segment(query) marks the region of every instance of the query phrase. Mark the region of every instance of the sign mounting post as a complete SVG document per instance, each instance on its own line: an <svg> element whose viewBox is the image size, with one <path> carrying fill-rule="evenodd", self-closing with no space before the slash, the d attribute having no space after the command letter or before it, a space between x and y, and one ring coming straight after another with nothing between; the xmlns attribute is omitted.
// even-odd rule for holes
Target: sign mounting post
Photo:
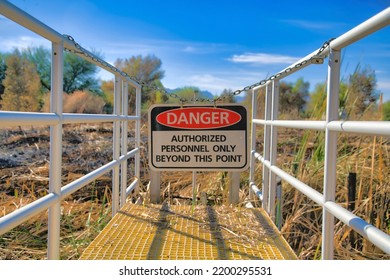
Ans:
<svg viewBox="0 0 390 280"><path fill-rule="evenodd" d="M222 171L244 171L248 166L249 161L248 138L248 122L247 111L244 106L235 104L216 106L200 106L192 105L188 106L170 105L160 105L152 106L149 110L149 155L150 167L155 170Z"/></svg>

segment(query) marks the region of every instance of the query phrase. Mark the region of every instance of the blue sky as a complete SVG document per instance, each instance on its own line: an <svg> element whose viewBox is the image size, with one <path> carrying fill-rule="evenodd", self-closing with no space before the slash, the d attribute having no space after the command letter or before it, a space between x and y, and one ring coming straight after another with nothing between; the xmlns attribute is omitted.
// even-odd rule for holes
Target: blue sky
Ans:
<svg viewBox="0 0 390 280"><path fill-rule="evenodd" d="M390 6L390 0L345 0L309 1L215 0L200 1L178 0L155 1L133 0L90 1L86 0L11 0L12 3L59 32L73 36L83 47L100 51L106 61L112 63L118 58L128 58L134 55L144 55L153 54L162 60L162 69L166 72L162 83L168 88L192 86L218 94L225 88L235 90L259 81L281 70L320 47L323 42L333 37L337 37ZM379 92L384 92L385 100L390 100L390 26L363 40L353 46L347 47L342 53L343 61L341 73L345 80L358 64L375 70ZM44 45L50 47L49 42L0 16L0 52L9 51L13 48ZM326 64L319 66L312 66L288 78L288 82L302 77L313 86L326 80ZM112 75L104 71L99 74L102 79L111 79Z"/></svg>

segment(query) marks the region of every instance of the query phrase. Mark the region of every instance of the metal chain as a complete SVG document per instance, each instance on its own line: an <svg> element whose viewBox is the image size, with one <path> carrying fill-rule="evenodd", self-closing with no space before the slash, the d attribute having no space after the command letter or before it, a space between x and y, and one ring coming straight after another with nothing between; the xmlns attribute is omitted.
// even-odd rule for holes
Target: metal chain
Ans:
<svg viewBox="0 0 390 280"><path fill-rule="evenodd" d="M169 92L166 88L153 85L149 84L144 81L140 80L135 77L128 74L103 60L96 56L90 53L75 41L73 37L65 34L64 36L70 41L72 42L77 50L72 50L65 48L68 52L80 54L90 59L104 67L110 68L113 72L118 73L122 76L130 79L136 82L143 87L145 87L154 90L159 91L175 99L177 99L183 104L187 102L208 102L216 104L217 102L221 101L226 98L231 97L237 96L243 92L249 91L256 87L264 85L268 82L276 79L285 74L287 74L294 69L298 70L308 63L309 61L313 61L313 63L320 64L327 55L321 56L327 47L329 47L330 43L335 38L332 38L324 42L317 52L316 54L305 60L303 60L286 69L258 82L240 89L234 91L228 95L223 96L219 96L215 98L207 98L197 97L189 99L184 98L180 96L173 92Z"/></svg>

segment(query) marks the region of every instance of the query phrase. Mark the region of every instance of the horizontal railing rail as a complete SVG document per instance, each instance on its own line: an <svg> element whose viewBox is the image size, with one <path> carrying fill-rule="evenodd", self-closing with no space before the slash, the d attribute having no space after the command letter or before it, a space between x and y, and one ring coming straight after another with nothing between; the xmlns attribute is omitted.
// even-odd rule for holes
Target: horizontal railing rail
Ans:
<svg viewBox="0 0 390 280"><path fill-rule="evenodd" d="M271 125L277 127L290 128L303 129L307 129L321 131L325 131L327 130L332 131L352 133L369 135L384 136L390 136L390 123L386 121L333 121L328 123L325 121L310 121L288 120L274 120L252 119L253 123L261 125Z"/></svg>
<svg viewBox="0 0 390 280"><path fill-rule="evenodd" d="M390 255L390 236L341 206L335 202L337 155L337 138L339 133L350 133L375 136L390 136L390 121L349 121L339 120L339 98L340 64L341 60L340 53L342 49L383 28L390 24L390 7L383 11L330 42L329 47L321 51L317 50L273 76L271 80L264 84L256 87L252 90L252 115L251 160L249 180L251 194L262 202L262 205L272 218L280 222L282 216L277 217L275 201L280 202L281 197L276 197L277 177L287 182L323 208L322 243L322 259L334 259L334 217L343 222L386 253ZM329 54L327 88L326 121L286 120L278 120L279 92L279 84L280 80L314 63L313 56L319 56L323 58ZM286 172L277 166L278 127L294 129L307 129L325 132L325 164L323 190L323 194ZM265 88L265 108L264 119L257 119L257 93L261 88ZM256 127L264 127L263 155L259 153L256 149ZM256 160L263 165L262 182L260 189L255 180Z"/></svg>
<svg viewBox="0 0 390 280"><path fill-rule="evenodd" d="M140 141L141 119L141 85L113 66L83 48L82 54L72 37L61 34L7 1L0 0L0 13L16 23L49 40L52 44L52 63L50 109L50 113L0 111L0 128L33 125L50 125L50 147L49 194L42 197L0 218L0 235L5 233L43 211L49 209L48 226L48 259L59 259L60 223L61 214L60 205L65 198L106 174L112 171L112 215L125 203L127 197L136 189L140 181ZM340 53L342 49L383 28L390 24L390 7L330 42L329 47L315 51L273 76L264 84L252 89L252 118L251 155L249 181L250 193L261 201L263 206L272 219L282 221L276 210L277 187L278 177L285 181L323 208L322 243L322 259L332 259L334 254L334 218L338 219L390 255L390 236L341 206L335 201L337 150L337 138L339 133L350 133L379 136L390 136L390 123L383 121L348 121L340 120L338 102L340 74ZM113 114L72 114L63 112L62 97L63 73L63 54L65 50L70 51L114 75L115 81ZM63 124L113 123L113 137L112 141L113 159L102 166L62 187L61 181L62 167L62 142ZM329 56L327 87L327 108L326 121L278 120L279 94L279 81L309 66L323 63L325 56ZM289 174L277 166L278 127L297 129L307 129L325 132L325 166L323 194ZM264 119L257 119L257 93L262 88L266 89ZM136 92L135 115L128 116L128 86L135 88ZM127 142L128 126L129 121L135 122L135 135L134 148L128 152ZM262 155L256 149L256 130L259 126L264 128L264 142ZM127 184L127 163L130 158L135 158L134 177L131 183ZM263 165L261 188L256 184L255 179L257 161Z"/></svg>
<svg viewBox="0 0 390 280"><path fill-rule="evenodd" d="M61 34L43 23L26 12L5 0L0 0L0 10L3 15L8 18L22 26L50 41L53 43L61 43L65 49L72 51L77 54L79 51L76 46L74 41L73 41L67 36ZM97 57L92 53L86 50L82 50L86 52L87 56L81 56L90 62L97 65L101 68L115 75L121 74L121 71L107 62L105 62L102 64L98 64L96 60ZM124 77L129 84L138 89L140 86L137 82L133 80L128 77Z"/></svg>
<svg viewBox="0 0 390 280"><path fill-rule="evenodd" d="M111 115L103 114L78 114L64 113L62 118L57 115L53 113L35 113L8 111L0 111L0 128L13 127L17 126L38 125L52 125L61 123L64 124L94 123L100 123L118 121L123 121L140 120L140 116Z"/></svg>
<svg viewBox="0 0 390 280"><path fill-rule="evenodd" d="M0 234L4 234L41 212L49 209L48 226L48 259L59 259L60 222L61 216L61 203L65 198L109 172L112 172L112 215L114 215L125 202L127 197L139 186L140 168L140 139L141 117L141 86L113 66L84 49L80 56L76 44L70 38L59 33L7 1L0 0L0 13L11 20L52 42L52 61L50 107L50 113L0 111L0 128L31 125L45 125L50 126L50 155L49 178L49 194L42 197L0 218ZM115 76L114 103L113 114L79 114L63 113L62 99L63 71L63 54L65 50L71 51ZM113 123L113 136L112 140L113 160L64 186L61 185L62 163L62 136L64 124L97 123L105 123L103 122ZM128 115L128 85L136 89L135 115ZM134 148L128 152L128 125L130 121L135 122ZM134 178L131 183L127 185L127 163L130 158L134 158Z"/></svg>

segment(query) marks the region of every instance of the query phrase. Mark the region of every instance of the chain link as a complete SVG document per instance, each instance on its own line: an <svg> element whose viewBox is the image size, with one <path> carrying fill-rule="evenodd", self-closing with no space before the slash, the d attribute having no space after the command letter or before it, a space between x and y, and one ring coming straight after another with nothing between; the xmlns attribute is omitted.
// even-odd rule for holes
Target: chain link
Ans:
<svg viewBox="0 0 390 280"><path fill-rule="evenodd" d="M303 60L286 69L258 82L240 89L234 91L228 95L220 96L213 98L208 98L196 97L189 99L184 98L180 96L173 92L169 92L166 88L153 85L149 84L144 81L140 80L135 77L128 74L94 55L89 52L76 42L72 36L64 34L67 39L72 42L77 50L73 50L65 48L65 50L72 53L79 54L91 59L105 68L109 68L111 70L115 73L118 73L125 78L128 78L134 81L143 87L162 92L163 93L171 97L171 98L178 99L182 104L190 102L207 102L216 104L226 98L231 97L237 96L243 92L247 92L259 86L265 85L268 82L280 78L280 76L285 75L292 71L293 69L296 70L300 69L310 61L313 61L313 63L321 63L326 56L322 54L330 44L330 42L335 39L332 38L324 42L315 55L311 56L309 59Z"/></svg>

